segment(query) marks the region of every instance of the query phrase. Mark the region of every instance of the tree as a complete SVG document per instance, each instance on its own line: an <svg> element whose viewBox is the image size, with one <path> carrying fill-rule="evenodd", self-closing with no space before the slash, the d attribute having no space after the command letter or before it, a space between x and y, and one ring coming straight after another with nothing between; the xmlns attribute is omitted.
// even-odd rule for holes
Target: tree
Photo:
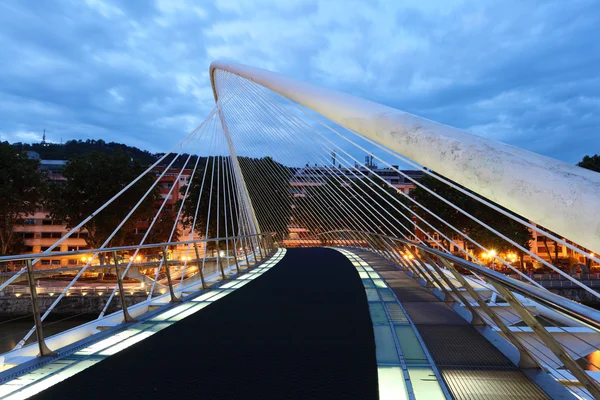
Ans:
<svg viewBox="0 0 600 400"><path fill-rule="evenodd" d="M580 167L588 169L593 171L600 172L600 155L596 154L592 156L585 155L583 158L577 165Z"/></svg>
<svg viewBox="0 0 600 400"><path fill-rule="evenodd" d="M131 159L129 155L117 150L113 153L107 154L94 151L84 156L76 157L68 162L63 172L66 181L53 184L50 189L47 204L52 219L63 221L68 228L72 228L94 212L143 172L145 168L137 161ZM88 231L86 242L90 248L97 248L102 245L150 187L155 178L152 174L147 174L82 227ZM155 211L153 203L158 200L158 187L155 188L110 241L109 246L127 245L128 233L134 229L137 222L154 217Z"/></svg>
<svg viewBox="0 0 600 400"><path fill-rule="evenodd" d="M277 162L271 157L256 158L240 157L239 161L246 183L249 195L255 211L262 211L255 214L262 233L274 232L276 236L275 240L280 240L288 237L288 230L291 218L292 204L292 199L290 181L293 173L291 169Z"/></svg>
<svg viewBox="0 0 600 400"><path fill-rule="evenodd" d="M183 207L182 218L184 226L188 227L192 225L196 215L195 231L202 236L206 236L206 228L208 223L208 238L217 238L217 225L219 228L218 237L225 237L225 225L230 236L238 235L238 211L235 204L240 205L241 200L238 196L236 178L231 168L229 157L209 157L208 162L205 158L200 161ZM268 210L269 212L257 212L256 216L262 232L277 232L282 236L287 234L287 226L289 222L290 208L289 192L285 188L289 187L290 170L269 157L258 159L238 157L239 163L246 179L246 187L255 209ZM216 243L210 242L208 249L214 248ZM181 193L185 194L187 187L181 187ZM218 248L225 248L225 242L221 242ZM260 175L260 181L254 179ZM217 209L219 217L217 220ZM204 174L204 184L202 184Z"/></svg>
<svg viewBox="0 0 600 400"><path fill-rule="evenodd" d="M519 223L475 199L462 193L437 179L433 176L427 175L421 179L420 183L477 219L496 230L524 248L529 250L532 237L531 231L525 226ZM417 187L411 194L414 199L444 220L486 248L495 250L499 253L502 252L515 251L519 257L522 270L524 252L503 239L498 235L444 202L436 198L421 187ZM449 237L454 236L455 231L447 225L420 208L415 208L416 212L426 221ZM441 237L443 245L449 250L449 241ZM515 214L497 204L491 203L501 209L514 215ZM431 233L432 229L423 224L422 229Z"/></svg>
<svg viewBox="0 0 600 400"><path fill-rule="evenodd" d="M44 175L39 169L39 160L29 159L25 153L15 149L6 142L1 142L0 147L0 256L14 253L23 250L23 240L15 234L14 227L21 222L26 215L32 214L41 207L44 184Z"/></svg>
<svg viewBox="0 0 600 400"><path fill-rule="evenodd" d="M462 231L466 230L470 227L472 222L469 218L441 200L440 200L420 186L417 186L410 194L412 198L433 213L451 225ZM427 174L420 181L421 184L429 189L433 192L448 200L455 205L464 210L466 209L467 196L464 195L457 190L442 182L436 178ZM451 238L455 235L455 231L446 224L423 209L415 205L413 207L415 212L425 221L447 237ZM417 223L421 229L429 233L433 233L433 229L419 219ZM440 237L442 244L446 249L450 250L450 242L443 237Z"/></svg>
<svg viewBox="0 0 600 400"><path fill-rule="evenodd" d="M150 221L146 224L143 224L144 227L137 231L130 231L127 235L124 241L127 244L139 244L144 237L146 235L146 238L143 244L148 244L172 242L177 242L180 238L179 231L177 227L173 230L176 214L171 210L167 210L163 209L150 230L147 235L144 228L149 229ZM161 248L144 248L139 250L138 254L142 255L159 254L161 251ZM174 234L171 236L171 231Z"/></svg>

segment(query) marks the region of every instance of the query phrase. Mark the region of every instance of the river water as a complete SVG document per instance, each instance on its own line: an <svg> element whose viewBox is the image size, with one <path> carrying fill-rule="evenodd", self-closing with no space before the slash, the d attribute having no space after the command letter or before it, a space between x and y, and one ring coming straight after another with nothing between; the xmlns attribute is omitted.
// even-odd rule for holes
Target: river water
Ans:
<svg viewBox="0 0 600 400"><path fill-rule="evenodd" d="M9 351L14 348L25 335L34 325L33 316L27 316L23 318L0 320L0 354ZM53 320L51 319L46 323L44 323L44 335L47 337L59 333L92 320L97 317L93 315L80 316L63 318ZM35 341L36 337L35 332L30 341Z"/></svg>

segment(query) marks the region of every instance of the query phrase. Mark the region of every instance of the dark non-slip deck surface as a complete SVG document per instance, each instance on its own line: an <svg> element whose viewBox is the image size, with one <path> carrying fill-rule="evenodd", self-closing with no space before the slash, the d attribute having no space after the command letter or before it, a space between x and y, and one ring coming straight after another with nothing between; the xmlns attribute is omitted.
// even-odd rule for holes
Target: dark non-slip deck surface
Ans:
<svg viewBox="0 0 600 400"><path fill-rule="evenodd" d="M208 307L139 343L114 355L73 377L39 394L37 399L102 399L138 398L271 399L292 398L315 399L376 399L378 395L374 337L365 294L360 278L351 263L335 250L315 248L311 249L290 249L280 263L258 278Z"/></svg>

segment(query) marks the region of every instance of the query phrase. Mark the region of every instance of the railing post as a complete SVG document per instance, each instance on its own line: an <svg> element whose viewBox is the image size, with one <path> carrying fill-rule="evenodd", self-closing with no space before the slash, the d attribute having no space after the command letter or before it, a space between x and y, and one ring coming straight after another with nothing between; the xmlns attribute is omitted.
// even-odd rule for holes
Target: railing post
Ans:
<svg viewBox="0 0 600 400"><path fill-rule="evenodd" d="M247 251L246 246L245 240L241 241L241 243L244 254L244 256L246 260L247 269L250 269L250 265Z"/></svg>
<svg viewBox="0 0 600 400"><path fill-rule="evenodd" d="M197 265L201 280L203 290L204 289L206 289L206 286L204 277L201 264L200 263L200 259L198 250L197 245L198 244L194 243L194 248L196 256L196 261Z"/></svg>
<svg viewBox="0 0 600 400"><path fill-rule="evenodd" d="M42 322L40 316L39 306L37 298L37 289L36 289L33 271L32 260L27 258L26 263L28 277L28 281L30 290L30 295L32 302L32 307L35 325L35 329L37 337L38 346L40 351L39 356L56 356L57 354L49 349L46 344L44 339Z"/></svg>
<svg viewBox="0 0 600 400"><path fill-rule="evenodd" d="M455 277L463 287L478 304L480 309L492 320L510 342L516 347L520 354L520 358L518 363L518 367L523 368L541 368L536 359L532 356L530 352L510 329L485 301L481 297L472 287L464 277L452 265L449 261L441 257L437 257L444 265ZM483 325L485 323L468 301L464 304L469 308L473 316L472 325L476 315ZM458 288L455 293L459 293Z"/></svg>
<svg viewBox="0 0 600 400"><path fill-rule="evenodd" d="M429 270L417 254L407 245L404 246L405 251L408 251L416 261L415 267L419 272L422 277L425 281L427 288L436 288L434 282L440 286L441 286L440 282L435 277Z"/></svg>
<svg viewBox="0 0 600 400"><path fill-rule="evenodd" d="M262 240L262 236L260 235L258 236L257 237L257 244L261 258L261 261L264 260L265 257L263 253L264 250Z"/></svg>
<svg viewBox="0 0 600 400"><path fill-rule="evenodd" d="M242 272L241 271L238 261L237 256L237 251L236 246L235 239L229 239L232 240L232 247L234 258L235 263L236 267L236 270L238 274Z"/></svg>
<svg viewBox="0 0 600 400"><path fill-rule="evenodd" d="M440 277L448 286L451 291L455 289L449 280L443 272L432 258L428 256L426 252L418 248L417 250L421 257L425 259L431 266ZM457 302L452 296L449 290L438 280L437 282L441 289L444 293L444 302L448 304ZM467 301L465 300L461 293L459 299ZM435 276L432 272L432 276L436 277Z"/></svg>
<svg viewBox="0 0 600 400"><path fill-rule="evenodd" d="M218 267L220 271L222 276L222 280L226 280L227 278L224 271L222 264L220 261L219 241L220 240L216 240L215 244L216 248L216 259L217 267Z"/></svg>
<svg viewBox="0 0 600 400"><path fill-rule="evenodd" d="M502 297L506 300L508 304L512 306L522 319L533 331L538 337L554 354L563 364L579 381L590 393L593 398L600 399L600 385L581 368L572 357L554 338L545 328L509 290L502 285L490 280L490 282Z"/></svg>
<svg viewBox="0 0 600 400"><path fill-rule="evenodd" d="M129 315L127 307L124 290L121 276L119 270L116 250L112 252L113 258L113 262L114 262L117 279L118 286L120 299L124 318L124 322L137 322L137 320Z"/></svg>
<svg viewBox="0 0 600 400"><path fill-rule="evenodd" d="M165 267L170 294L171 300L172 303L176 303L181 302L181 299L177 298L175 295L173 288L171 276L167 258L167 254L168 246L164 246L163 248L162 246L163 262L165 266Z"/></svg>

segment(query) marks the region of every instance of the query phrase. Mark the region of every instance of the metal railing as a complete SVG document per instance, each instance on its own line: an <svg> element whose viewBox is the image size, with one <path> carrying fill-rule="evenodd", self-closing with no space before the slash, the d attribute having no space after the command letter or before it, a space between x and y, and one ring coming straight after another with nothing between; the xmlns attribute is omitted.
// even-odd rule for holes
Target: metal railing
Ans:
<svg viewBox="0 0 600 400"><path fill-rule="evenodd" d="M251 268L274 251L276 247L275 236L272 232L248 235L150 244L134 246L120 246L97 249L89 249L76 251L13 255L0 257L0 264L9 262L22 261L25 266L19 271L2 274L11 278L1 283L0 290L5 296L0 297L0 304L13 298L29 296L34 323L33 327L15 349L23 347L34 332L39 351L38 356L56 355L48 348L44 337L43 320L53 310L63 297L74 295L84 296L92 294L110 296L98 318L102 318L107 310L113 297L118 296L123 322L135 322L128 309L127 294L134 296L147 295L147 301L151 300L154 294L169 294L170 302L181 302L175 293L177 288L181 290L194 283L198 283L200 288L204 289L220 280L225 280L230 269L235 268L235 273L241 273L243 268ZM57 285L57 280L49 277L56 269L37 268L36 262L43 258L76 255L91 255L87 264L82 266L70 265L65 269L71 273L77 271L75 277L67 279L68 285ZM132 257L127 260L127 253L134 251L136 255L141 250L157 252L161 256L159 262L147 263L136 263ZM39 295L53 299L52 303L41 316ZM79 281L80 286L74 286L86 271L100 278L100 282L90 282L89 277L86 282ZM174 249L178 249L190 255L178 260L169 257L169 252ZM153 271L149 274L139 271L126 282L125 279L132 266ZM27 274L27 286L14 284L14 279L22 274ZM111 274L111 284L103 280L104 274ZM100 265L92 265L92 259L100 258ZM139 288L131 286L131 282L139 282ZM216 253L210 251L207 247L213 247L217 249ZM39 285L41 280L45 280L46 285Z"/></svg>
<svg viewBox="0 0 600 400"><path fill-rule="evenodd" d="M327 238L332 245L354 247L359 247L379 255L398 265L431 289L437 289L446 303L456 304L470 312L472 325L487 325L500 331L506 340L520 352L518 366L524 368L542 368L562 383L572 386L574 380L581 386L577 394L583 397L600 398L600 384L584 370L574 356L579 355L571 346L558 341L553 334L558 333L568 335L571 342L579 341L588 348L600 350L600 311L568 299L544 289L518 280L493 270L447 253L411 241L377 233L351 230L335 230L318 234ZM569 327L555 326L546 326L529 310L532 303L550 309L557 318L563 318L571 322ZM527 326L532 336L525 341L522 327L515 328L496 307L501 297L508 306L503 308ZM553 354L561 365L557 368L548 355L532 350L541 345ZM593 336L594 342L577 336L573 333L589 332ZM479 285L484 284L491 295L487 298ZM560 366L566 368L572 376L564 373ZM572 327L582 326L583 332Z"/></svg>

